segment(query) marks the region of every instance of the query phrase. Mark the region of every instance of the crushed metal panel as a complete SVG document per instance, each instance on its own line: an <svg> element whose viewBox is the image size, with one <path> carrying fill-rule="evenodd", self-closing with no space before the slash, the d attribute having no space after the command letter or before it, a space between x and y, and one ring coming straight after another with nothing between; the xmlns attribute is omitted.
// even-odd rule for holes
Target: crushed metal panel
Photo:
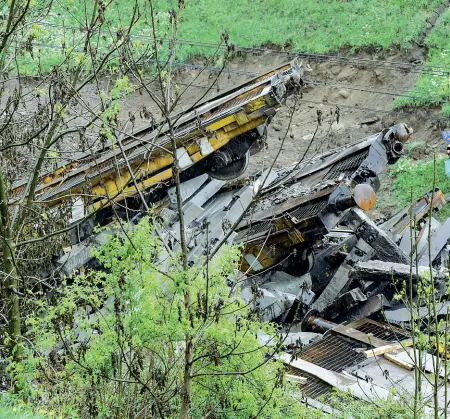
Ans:
<svg viewBox="0 0 450 419"><path fill-rule="evenodd" d="M398 328L393 325L386 323L381 323L368 318L364 318L351 322L348 326L381 339L388 341L399 341L407 339L411 336L405 329Z"/></svg>
<svg viewBox="0 0 450 419"><path fill-rule="evenodd" d="M386 233L378 227L375 224L363 211L358 208L352 208L346 215L345 222L349 227L353 228L356 234L373 248L377 254L379 260L407 264L409 264L409 259L406 255Z"/></svg>
<svg viewBox="0 0 450 419"><path fill-rule="evenodd" d="M428 250L428 238L430 234L433 241L433 236L436 231L441 227L441 224L433 217L431 217L431 233L430 230L429 220L426 221L426 224L422 230L419 235L419 240L417 244L417 248L416 252L420 255L425 248Z"/></svg>
<svg viewBox="0 0 450 419"><path fill-rule="evenodd" d="M443 193L438 188L434 192L430 192L408 205L388 220L380 225L379 227L388 233L396 241L401 238L405 231L409 229L411 224L415 224L418 225L420 220L424 218L430 212L430 208L436 211L440 210L446 203ZM413 220L410 219L411 212L413 216ZM433 200L430 199L433 195Z"/></svg>
<svg viewBox="0 0 450 419"><path fill-rule="evenodd" d="M300 358L295 359L291 359L290 355L283 355L282 358L285 363L286 364L297 369L308 373L325 382L331 386L345 392L349 392L354 396L360 399L371 402L375 399L387 400L390 396L390 392L376 385L349 375L333 371L319 366L313 363Z"/></svg>
<svg viewBox="0 0 450 419"><path fill-rule="evenodd" d="M201 207L205 203L211 198L225 185L225 181L214 179L212 179L205 185L191 198L190 202L192 202Z"/></svg>
<svg viewBox="0 0 450 419"><path fill-rule="evenodd" d="M247 262L252 270L255 271L259 271L263 269L264 267L253 254L249 253L244 254L244 258Z"/></svg>
<svg viewBox="0 0 450 419"><path fill-rule="evenodd" d="M405 230L400 242L399 247L405 254L409 256L412 252L411 245L411 229L405 229Z"/></svg>
<svg viewBox="0 0 450 419"><path fill-rule="evenodd" d="M207 180L209 176L206 174L202 174L202 175L181 183L180 188L181 198L183 203L198 191ZM168 189L167 193L171 204L171 207L175 209L177 205L176 187L175 186Z"/></svg>
<svg viewBox="0 0 450 419"><path fill-rule="evenodd" d="M417 280L417 273L419 278L430 279L430 271L428 267L422 266L415 268L407 264L403 264L376 260L364 261L366 262L359 261L354 264L350 277L353 279L366 280L381 282L385 281L391 283L394 281L409 281L411 278L415 283ZM432 272L434 278L443 278L446 276L433 269Z"/></svg>
<svg viewBox="0 0 450 419"><path fill-rule="evenodd" d="M87 264L91 258L91 246L85 244L81 244L74 245L69 252L65 253L58 261L57 264L65 275L69 276L76 270Z"/></svg>
<svg viewBox="0 0 450 419"><path fill-rule="evenodd" d="M378 294L370 297L353 312L349 316L352 320L359 319L371 316L371 315L379 312L385 307L390 307L390 303L383 294Z"/></svg>
<svg viewBox="0 0 450 419"><path fill-rule="evenodd" d="M71 224L85 217L85 208L83 200L80 196L74 202L71 209L71 217L69 220L69 224Z"/></svg>
<svg viewBox="0 0 450 419"><path fill-rule="evenodd" d="M255 182L254 181L253 187L253 191L255 195L262 189L269 186L276 180L279 176L276 170L270 168L265 170L264 170Z"/></svg>
<svg viewBox="0 0 450 419"><path fill-rule="evenodd" d="M209 218L204 218L202 222L207 221L206 228L200 229L198 233L195 237L195 245L189 254L189 260L195 263L201 256L214 251L235 223L248 208L252 201L253 192L251 187L245 186L234 193L228 204L224 207L218 207L216 212L210 214ZM190 203L195 201L191 199Z"/></svg>
<svg viewBox="0 0 450 419"><path fill-rule="evenodd" d="M183 208L184 221L186 226L190 225L194 220L201 216L203 212L203 208L196 204L195 202L189 201Z"/></svg>
<svg viewBox="0 0 450 419"><path fill-rule="evenodd" d="M433 262L447 243L450 237L450 218L448 218L444 224L439 228L431 238L431 254L428 250L428 248L424 249L422 255L419 255L419 265L424 266L430 266L430 261Z"/></svg>
<svg viewBox="0 0 450 419"><path fill-rule="evenodd" d="M372 250L361 238L350 252L346 259L339 267L321 294L313 304L312 309L322 312L332 304L338 296L352 280L350 277L352 266L349 262L353 263L354 261L361 260L369 260L373 254Z"/></svg>
<svg viewBox="0 0 450 419"><path fill-rule="evenodd" d="M200 151L203 156L209 155L210 154L214 152L214 149L211 145L208 138L206 137L204 137L199 140Z"/></svg>
<svg viewBox="0 0 450 419"><path fill-rule="evenodd" d="M398 308L384 311L384 315L387 321L391 323L396 324L409 323L411 319L410 309L406 307L401 307L403 308ZM449 301L445 302L436 302L436 316L445 316L450 308L450 302ZM422 306L415 310L415 315L423 319L428 318L429 314L429 307Z"/></svg>

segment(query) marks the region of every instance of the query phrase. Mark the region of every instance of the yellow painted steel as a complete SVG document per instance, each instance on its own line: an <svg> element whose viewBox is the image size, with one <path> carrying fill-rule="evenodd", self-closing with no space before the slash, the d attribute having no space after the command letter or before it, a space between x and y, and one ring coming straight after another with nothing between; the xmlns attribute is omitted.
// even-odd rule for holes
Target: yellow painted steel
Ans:
<svg viewBox="0 0 450 419"><path fill-rule="evenodd" d="M77 167L78 166L78 162L72 162L72 163L57 169L42 180L41 185L44 185L49 183L73 169Z"/></svg>
<svg viewBox="0 0 450 419"><path fill-rule="evenodd" d="M117 195L113 202L118 202L128 197L136 194L135 186L124 188L131 182L131 178L126 170L121 175L111 178L105 179L91 189L92 194L100 197L109 197ZM222 147L235 137L251 130L263 123L267 117L263 114L230 132L226 132L222 129L216 132L216 138L210 138L209 141L213 149L216 150ZM158 157L146 164L141 166L138 173L136 173L137 179L143 173L150 174L170 165L173 163L173 157L163 156L165 157ZM194 164L205 157L201 153L198 145L194 142L186 148ZM163 179L157 175L149 178L141 183L144 190L162 180L167 180L164 174ZM108 198L95 203L91 208L95 209L108 206ZM167 173L166 169L163 173Z"/></svg>
<svg viewBox="0 0 450 419"><path fill-rule="evenodd" d="M122 175L106 179L99 179L100 183L92 187L91 191L93 195L102 196L113 196L119 193L122 188L132 181L131 177L129 173L126 169L122 169ZM162 156L141 165L135 173L137 179L145 173L151 173L156 172L172 164L173 160L173 156Z"/></svg>
<svg viewBox="0 0 450 419"><path fill-rule="evenodd" d="M245 249L242 253L243 255L240 261L240 268L241 272L250 273L257 272L257 269L253 269L247 261L245 260L244 255L248 254L252 254L258 261L263 267L263 269L267 269L273 266L279 261L280 255L278 254L274 254L272 250L267 246L251 245L247 245Z"/></svg>
<svg viewBox="0 0 450 419"><path fill-rule="evenodd" d="M239 135L249 131L265 121L267 117L273 115L281 105L271 94L262 93L272 91L267 89L267 83L257 84L264 80L268 80L275 74L288 70L292 67L292 63L271 71L254 80L255 87L246 86L247 90L236 96L231 95L222 97L223 102L216 106L212 106L210 111L205 111L200 117L209 117L217 115L229 114L201 129L195 128L177 140L177 147L185 147L194 164L210 153L201 154L198 139L207 137L213 150L217 150L229 141ZM71 199L74 195L82 193L91 193L101 201L105 195L118 195L118 199L123 199L124 194L120 193L121 189L130 187L130 177L128 171L123 168L112 167L114 159L106 156L104 161L96 167L95 162L83 161L72 161L50 173L43 175L39 182L39 187L36 199L47 193L46 204L53 207L59 204L65 199ZM143 164L141 158L136 156L130 163L138 179L143 179L149 177L143 184L155 177L157 172L166 170L173 162L172 157L163 156L158 153L151 153L151 161ZM11 191L11 196L18 198L26 186L22 183ZM93 176L87 181L77 181L77 176L81 178ZM89 167L85 170L73 170L85 165ZM102 176L95 172L100 168L104 169ZM80 183L70 188L73 179ZM53 188L56 188L54 194L50 193Z"/></svg>
<svg viewBox="0 0 450 419"><path fill-rule="evenodd" d="M136 190L134 184L133 186L129 186L123 189L117 197L111 198L115 195L106 195L106 198L96 202L88 207L88 212L90 213L100 208L104 208L110 205L111 201L118 202L123 199L127 197L136 196ZM141 190L145 190L154 185L162 181L172 178L173 174L172 168L169 168L143 181L138 183L138 185Z"/></svg>
<svg viewBox="0 0 450 419"><path fill-rule="evenodd" d="M253 112L265 106L266 104L266 97L264 96L259 98L258 98L245 105L245 110L248 114L249 113Z"/></svg>
<svg viewBox="0 0 450 419"><path fill-rule="evenodd" d="M236 122L234 122L230 124L223 127L223 129L225 132L229 132L237 128L238 126L239 128L239 124Z"/></svg>
<svg viewBox="0 0 450 419"><path fill-rule="evenodd" d="M262 116L257 118L242 126L240 126L234 130L229 132L226 132L223 130L218 131L216 138L210 138L209 141L212 147L216 150L220 148L229 142L229 141L237 136L249 131L255 128L261 124L266 120L266 116ZM190 156L193 162L195 163L199 161L205 157L199 152L196 153Z"/></svg>
<svg viewBox="0 0 450 419"><path fill-rule="evenodd" d="M211 131L215 131L225 126L234 122L235 122L235 114L234 114L217 121L210 125L206 127L206 130Z"/></svg>
<svg viewBox="0 0 450 419"><path fill-rule="evenodd" d="M267 105L264 95L252 101L237 112L211 124L206 129L209 134L208 140L214 150L221 148L232 139L257 127L267 119L267 114L258 110ZM117 202L136 194L134 186L130 186L132 180L126 168L122 168L119 173L114 171L90 180L91 186L89 193L101 199L90 206L91 211L102 207L107 207L111 197L115 197L113 201ZM131 163L137 179L148 178L139 183L144 190L161 181L170 179L172 175L172 169L167 167L173 164L173 157L169 155L152 155L148 162ZM207 156L201 154L200 147L198 143L199 137L194 138L200 134L204 138L204 133L197 132L190 139L184 138L178 143L185 147L193 163L197 163ZM42 179L41 186L47 184L64 175L78 166L78 162L72 162ZM59 196L55 196L49 206L57 206L64 198L64 191ZM78 187L71 188L70 193L72 195L79 193L86 188L86 183ZM274 111L281 106L277 103L273 105ZM50 185L39 192L44 193L51 187ZM150 174L164 170L154 176Z"/></svg>
<svg viewBox="0 0 450 419"><path fill-rule="evenodd" d="M236 114L235 117L236 122L240 125L244 125L245 123L249 122L249 120L248 115L244 112L240 112Z"/></svg>

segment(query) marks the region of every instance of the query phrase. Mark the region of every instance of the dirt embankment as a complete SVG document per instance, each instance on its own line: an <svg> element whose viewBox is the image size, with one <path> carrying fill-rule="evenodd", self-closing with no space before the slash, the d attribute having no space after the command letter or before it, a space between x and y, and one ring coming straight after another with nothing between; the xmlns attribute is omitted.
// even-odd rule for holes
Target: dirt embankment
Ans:
<svg viewBox="0 0 450 419"><path fill-rule="evenodd" d="M442 139L438 128L440 111L438 107L420 108L405 111L392 109L396 95L406 94L414 86L419 75L408 63L425 58L421 49L406 54L393 51L377 58L383 62L370 62L375 58L368 53L361 53L348 59L318 62L312 61L303 62L312 68L306 79L314 84L305 85L296 105L292 97L279 111L268 128L267 148L252 157L249 169L251 173L269 167L281 149L275 167L283 167L335 147L364 138L396 123L405 122L415 130L409 142L416 143L410 157L418 159L432 158L433 153L445 153L446 146ZM238 56L226 65L229 70L217 77L216 72L178 68L175 80L179 88L184 89L187 84L193 84L183 94L176 111L181 113L200 100L209 99L251 79L250 75L236 73L263 73L289 60L287 55L256 55ZM159 119L159 113L145 91L135 93L121 104L122 117L126 120L131 115L136 116L134 130L149 123L149 112L155 119ZM387 193L391 179L382 174L382 189L379 193L383 212L390 213L395 209L394 198ZM93 88L85 94L94 100L96 92ZM318 111L322 117L322 124L318 127ZM311 145L311 139L317 128L317 133ZM401 62L405 65L392 64L388 62ZM208 92L204 87L215 86ZM296 106L291 119L290 112ZM308 154L303 155L309 146Z"/></svg>
<svg viewBox="0 0 450 419"><path fill-rule="evenodd" d="M307 62L312 70L306 78L313 83L305 86L297 103L291 120L290 111L294 106L294 100L290 99L274 118L268 130L268 148L252 158L251 169L257 169L267 165L276 155L289 126L289 131L277 162L277 166L285 166L301 159L317 127L318 111L322 114L322 124L319 128L309 154L316 153L357 140L398 122L405 122L413 128L415 133L411 141L423 141L427 147L418 147L413 157L420 158L425 157L435 152L445 152L445 146L437 129L439 109L434 108L399 111L392 110L392 106L397 94L407 94L408 90L413 87L419 75L406 66L372 63L354 60L343 61ZM253 72L262 73L286 61L286 55L263 55L261 56L245 56L236 58L227 65L231 71ZM182 83L192 82L197 86L208 86L216 76L207 71L200 75L196 72L181 70L176 80ZM219 77L216 86L223 91L248 80L248 76L227 73ZM411 55L393 53L384 57L384 61L409 62ZM198 87L191 87L186 95L193 99L205 91ZM351 58L362 59L373 59L367 54L362 54Z"/></svg>
<svg viewBox="0 0 450 419"><path fill-rule="evenodd" d="M286 106L282 107L269 126L266 149L251 158L250 172L270 167L281 146L281 151L276 162L276 167L283 167L331 148L361 139L395 123L405 122L413 128L415 133L410 142L419 142L423 144L415 148L412 157L418 159L430 157L435 153L445 153L445 144L441 138L438 126L439 107L403 111L391 110L397 94L405 94L414 86L419 73L410 69L409 62L424 59L422 50L416 50L407 54L394 51L385 52L381 62L371 62L374 57L368 53L362 53L339 60L315 61L303 61L312 68L307 77L307 83L295 105L293 97L289 99ZM181 90L192 84L183 94L176 109L177 113L185 111L199 100L209 99L252 78L248 73L263 73L287 61L292 58L282 54L246 55L235 58L227 64L227 70L216 79L218 73L181 68L177 69L175 80ZM160 119L159 113L145 90L133 94L121 103L121 120L126 121L133 115L134 124L133 131L149 123L152 118ZM98 87L91 85L83 89L83 99L94 108L98 105ZM107 90L113 81L103 80L100 88ZM70 153L71 147L79 147L76 143L69 143L65 152ZM318 127L318 112L322 117L322 122ZM311 139L317 128L317 133L311 145ZM214 83L213 87L208 93L206 88ZM131 125L126 124L126 130L130 131ZM389 62L400 62L405 64L389 64ZM291 119L289 114L296 106ZM309 146L307 157L303 156Z"/></svg>

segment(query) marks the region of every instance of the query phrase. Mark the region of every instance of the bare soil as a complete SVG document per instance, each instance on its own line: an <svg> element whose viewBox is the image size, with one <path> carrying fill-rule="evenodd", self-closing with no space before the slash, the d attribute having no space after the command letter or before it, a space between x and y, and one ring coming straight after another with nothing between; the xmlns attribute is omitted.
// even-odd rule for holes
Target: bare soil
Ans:
<svg viewBox="0 0 450 419"><path fill-rule="evenodd" d="M277 167L282 167L299 161L310 144L312 135L318 129L308 156L361 139L395 123L406 122L415 132L410 141L421 141L426 145L416 147L411 157L419 159L430 156L435 152L440 153L445 152L445 144L441 139L438 127L439 107L424 108L405 111L392 111L392 106L397 94L407 94L409 88L413 87L419 75L404 68L364 63L337 63L328 61L319 63L310 61L306 63L313 69L306 78L310 81L328 85L306 85L302 91L301 97L295 105L292 98L287 101L287 106L281 108L269 126L267 143L269 147L252 157L249 171L256 171L268 166L277 155L282 145L282 149L276 163ZM176 81L183 90L186 84L194 84L184 93L177 111L180 112L187 109L205 94L206 89L200 87L210 86L216 78L215 72L182 69L177 71ZM287 61L286 55L237 56L227 66L231 71L263 73ZM139 117L144 105L158 120L158 114L145 92L142 94L136 93L122 104L123 117L131 113L136 114L135 129L149 122ZM206 98L211 98L215 95L249 80L250 76L224 72L217 80ZM390 61L408 62L412 55L393 52L383 58ZM362 53L354 58L374 58L366 53ZM318 127L318 111L322 116L322 124ZM290 113L294 106L296 106L291 119ZM336 113L338 109L339 115L339 123Z"/></svg>

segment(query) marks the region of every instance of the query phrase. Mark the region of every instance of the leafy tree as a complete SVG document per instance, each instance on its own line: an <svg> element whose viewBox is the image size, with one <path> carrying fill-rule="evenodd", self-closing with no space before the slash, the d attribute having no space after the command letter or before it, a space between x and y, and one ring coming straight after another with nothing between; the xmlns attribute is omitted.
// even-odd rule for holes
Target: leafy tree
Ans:
<svg viewBox="0 0 450 419"><path fill-rule="evenodd" d="M305 408L293 397L293 392L283 381L283 364L273 358L281 340L274 341L274 348L269 350L258 338L261 332L273 336L278 335L271 324L260 322L241 298L231 291L226 282L235 279L238 254L237 248L225 248L208 266L183 269L175 257L166 273L160 272L161 259L164 255L149 219L145 219L126 237L115 237L95 254L105 269L74 278L73 284L66 284L60 295L55 296L50 307L43 303L36 316L26 319L31 330L26 337L34 342L34 347L27 349L26 360L11 367L22 389L20 396L46 409L58 410L74 417L178 417L182 404L182 379L185 367L186 335L192 343L192 388L190 406L190 417L257 418L302 417ZM193 302L186 307L185 295L189 291ZM89 305L94 311L88 316L85 310Z"/></svg>

